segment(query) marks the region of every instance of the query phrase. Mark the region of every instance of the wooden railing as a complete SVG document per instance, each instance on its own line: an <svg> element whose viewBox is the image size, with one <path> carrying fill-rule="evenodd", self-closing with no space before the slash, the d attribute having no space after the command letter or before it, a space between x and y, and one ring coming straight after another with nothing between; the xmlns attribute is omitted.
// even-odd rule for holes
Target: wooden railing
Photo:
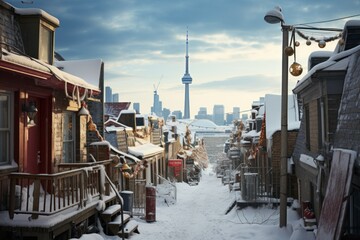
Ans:
<svg viewBox="0 0 360 240"><path fill-rule="evenodd" d="M102 194L109 195L109 189L105 180L105 170L110 171L106 174L114 173L116 170L111 167L111 160L94 163L85 163L63 164L59 165L59 169L69 170L53 174L41 174L13 173L9 175L10 181L9 212L10 219L13 219L14 215L19 213L28 214L32 214L32 219L36 219L40 215L51 215L65 210L74 206L81 208L85 206L87 202L96 197L101 198Z"/></svg>

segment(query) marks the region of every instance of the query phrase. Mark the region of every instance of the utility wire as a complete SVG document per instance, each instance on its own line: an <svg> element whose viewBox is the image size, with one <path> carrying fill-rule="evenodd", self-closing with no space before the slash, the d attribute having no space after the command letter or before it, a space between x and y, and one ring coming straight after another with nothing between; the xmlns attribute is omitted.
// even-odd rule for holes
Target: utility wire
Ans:
<svg viewBox="0 0 360 240"><path fill-rule="evenodd" d="M338 18L327 20L320 21L314 22L303 23L294 25L294 26L305 25L315 24L326 23L336 21L342 20L355 17L360 16L360 14L354 14L356 15L352 15Z"/></svg>

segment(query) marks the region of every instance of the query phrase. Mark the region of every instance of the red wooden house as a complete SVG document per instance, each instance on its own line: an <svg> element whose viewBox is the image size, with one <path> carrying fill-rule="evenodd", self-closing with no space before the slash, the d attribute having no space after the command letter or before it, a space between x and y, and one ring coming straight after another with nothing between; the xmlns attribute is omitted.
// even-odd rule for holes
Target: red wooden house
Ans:
<svg viewBox="0 0 360 240"><path fill-rule="evenodd" d="M118 234L124 236L137 229L137 224L122 229L122 223L128 222L130 217L120 211L121 202L117 196L117 182L119 169L115 168L116 160L110 159L110 148L105 144L90 144L102 140L103 132L103 62L99 60L90 63L95 64L97 71L91 75L95 82L83 78L81 73L75 75L69 65L80 63L56 62L54 55L54 40L55 30L59 25L59 20L40 9L20 9L12 7L4 2L0 2L0 37L0 173L0 235L6 239L66 239L79 236L83 233L97 229L98 218L108 234ZM94 70L94 64L90 70Z"/></svg>

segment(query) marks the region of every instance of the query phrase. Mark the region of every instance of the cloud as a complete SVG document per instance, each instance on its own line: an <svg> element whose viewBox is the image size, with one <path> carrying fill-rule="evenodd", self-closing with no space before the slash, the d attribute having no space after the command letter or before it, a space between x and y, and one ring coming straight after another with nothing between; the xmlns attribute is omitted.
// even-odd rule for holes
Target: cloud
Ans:
<svg viewBox="0 0 360 240"><path fill-rule="evenodd" d="M17 0L8 0L9 3L17 7L41 8L60 20L60 26L56 31L55 49L67 60L82 59L102 59L105 64L105 84L111 84L113 91L122 93L129 100L151 104L153 84L158 82L161 75L165 75L159 88L172 91L167 98L164 96L163 106L181 108L178 98L182 96L181 78L184 71L185 38L187 27L189 31L190 72L193 78L193 83L190 88L198 105L205 101L204 105L225 99L232 94L236 96L241 92L241 104L250 102L262 94L280 91L281 45L282 37L280 24L269 25L264 20L264 14L275 6L272 1L256 0L228 0L224 1L194 0L171 1L165 0L122 0L112 1L60 0L36 0L33 5L23 4ZM286 23L293 24L332 19L357 14L359 9L360 1L344 1L340 4L336 0L320 1L307 0L297 1L280 0L275 4L281 6ZM310 49L303 43L297 51L297 60L305 69ZM326 23L320 27L343 28L344 21ZM289 79L289 91L296 81ZM205 96L220 95L210 99Z"/></svg>
<svg viewBox="0 0 360 240"><path fill-rule="evenodd" d="M246 76L238 76L222 80L212 81L207 82L199 84L191 84L191 90L197 91L199 90L203 91L212 90L220 90L237 91L241 90L244 91L257 92L261 92L265 90L269 90L271 91L275 90L279 88L279 84L281 80L279 77L273 77L261 75L250 75ZM178 85L177 87L170 88L167 90L178 90Z"/></svg>

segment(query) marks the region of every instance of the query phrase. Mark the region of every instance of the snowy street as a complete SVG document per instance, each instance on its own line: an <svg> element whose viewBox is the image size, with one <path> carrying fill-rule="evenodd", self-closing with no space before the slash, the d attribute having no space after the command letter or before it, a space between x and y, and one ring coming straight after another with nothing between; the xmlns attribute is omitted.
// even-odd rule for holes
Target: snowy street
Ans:
<svg viewBox="0 0 360 240"><path fill-rule="evenodd" d="M297 212L291 208L288 208L287 220L287 228L279 228L279 210L269 206L265 206L257 208L236 209L235 206L228 214L224 214L236 197L236 192L230 192L228 186L222 184L221 179L216 177L211 165L203 173L199 185L191 186L186 183L176 183L177 189L177 202L173 204L166 203L163 196L157 192L156 221L149 223L142 219L135 217L134 218L139 224L139 228L140 234L133 233L129 239L134 240L198 240L202 239L211 240L244 240L248 239L255 240L273 239L280 240L292 240L315 239L312 231L306 231L301 225ZM92 240L105 239L115 240L120 238L117 236L107 236L101 233L101 236L97 234L93 234L83 235L80 239ZM158 185L158 190L162 187Z"/></svg>
<svg viewBox="0 0 360 240"><path fill-rule="evenodd" d="M235 193L229 191L229 186L221 184L221 179L217 178L211 167L204 171L199 185L195 186L190 186L185 183L177 183L177 203L168 206L158 195L157 201L156 218L156 222L149 223L138 218L140 234L134 234L130 238L134 240L148 239L161 240L176 239L180 240L187 239L229 240L234 239L250 239L254 240L259 239L290 239L292 231L291 227L279 229L278 209L273 209L269 207L263 207L255 209L251 208L240 210L233 209L225 216L226 210L235 199ZM289 221L295 221L299 218L294 210L289 209L288 217Z"/></svg>

